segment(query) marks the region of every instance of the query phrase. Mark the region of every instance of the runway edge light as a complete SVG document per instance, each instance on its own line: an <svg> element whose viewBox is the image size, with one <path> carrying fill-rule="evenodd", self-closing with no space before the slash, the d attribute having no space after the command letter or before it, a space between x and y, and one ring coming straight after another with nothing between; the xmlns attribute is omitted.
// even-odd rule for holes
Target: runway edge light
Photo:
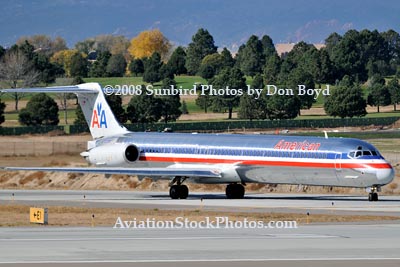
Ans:
<svg viewBox="0 0 400 267"><path fill-rule="evenodd" d="M34 223L47 225L48 223L48 208L42 208L30 207L30 223Z"/></svg>

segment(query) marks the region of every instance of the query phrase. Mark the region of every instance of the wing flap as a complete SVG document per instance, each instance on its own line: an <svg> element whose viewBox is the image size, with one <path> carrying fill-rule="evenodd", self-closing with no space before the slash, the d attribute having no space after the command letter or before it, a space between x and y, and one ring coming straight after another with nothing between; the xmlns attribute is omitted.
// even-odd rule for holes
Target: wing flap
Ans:
<svg viewBox="0 0 400 267"><path fill-rule="evenodd" d="M87 168L71 167L72 168L66 167L4 167L3 170L18 171L32 171L55 172L82 173L114 174L127 175L134 175L156 177L172 177L176 176L191 177L214 178L222 178L221 170L215 169L207 169L203 168L199 169L188 169L166 168L106 168L102 167L97 168L85 167Z"/></svg>

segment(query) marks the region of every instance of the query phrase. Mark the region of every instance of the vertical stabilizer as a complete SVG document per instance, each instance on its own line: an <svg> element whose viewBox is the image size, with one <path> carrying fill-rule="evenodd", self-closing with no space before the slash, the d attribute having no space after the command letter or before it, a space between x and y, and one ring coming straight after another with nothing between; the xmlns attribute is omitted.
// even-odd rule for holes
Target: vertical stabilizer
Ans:
<svg viewBox="0 0 400 267"><path fill-rule="evenodd" d="M127 133L128 131L125 127L118 122L115 117L106 100L101 87L98 83L85 83L77 86L79 89L85 89L80 92L76 93L78 97L78 100L88 125L93 138L95 139L108 136ZM95 91L98 93L89 92L90 91ZM88 92L85 92L86 89Z"/></svg>

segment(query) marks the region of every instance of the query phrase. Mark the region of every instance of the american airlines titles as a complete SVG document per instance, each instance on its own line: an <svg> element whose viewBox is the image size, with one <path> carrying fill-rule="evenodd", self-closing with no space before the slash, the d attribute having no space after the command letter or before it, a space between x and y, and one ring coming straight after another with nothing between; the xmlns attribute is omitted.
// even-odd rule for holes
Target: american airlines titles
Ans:
<svg viewBox="0 0 400 267"><path fill-rule="evenodd" d="M302 142L292 142L286 141L283 139L282 138L274 147L274 149L281 150L301 150L306 151L304 150L311 151L316 151L320 149L321 143L310 143L306 140L305 140Z"/></svg>

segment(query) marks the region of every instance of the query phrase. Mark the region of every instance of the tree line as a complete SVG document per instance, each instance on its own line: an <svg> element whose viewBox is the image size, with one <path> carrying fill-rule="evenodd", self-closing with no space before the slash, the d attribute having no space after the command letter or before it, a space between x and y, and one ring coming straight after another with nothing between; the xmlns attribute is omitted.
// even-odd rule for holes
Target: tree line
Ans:
<svg viewBox="0 0 400 267"><path fill-rule="evenodd" d="M350 30L343 35L333 33L326 38L324 48L318 50L314 45L303 42L296 43L291 51L283 55L278 55L272 39L266 34L260 38L254 35L241 45L234 57L227 48L218 49L211 34L205 29L199 29L193 36L187 47L179 46L173 49L171 43L158 29L142 32L130 40L123 36L101 35L76 43L74 49L68 49L64 40L58 37L54 39L41 35L20 38L14 46L6 49L0 46L0 80L12 88L54 83L56 77L72 77L77 82L86 77L107 77L142 76L144 82L153 84L159 82L166 87L177 84L174 79L176 75L199 75L215 88L246 88L246 76L252 77L251 88L264 88L266 84L274 84L282 88L295 88L302 83L308 88L317 88L324 84L333 84L335 88L323 103L327 115L343 117L365 116L367 104L378 107L393 104L395 110L400 98L400 90L397 78L400 73L400 35L391 29L385 32L365 30L360 31ZM207 95L199 95L195 103L206 111L227 112L230 119L234 109L238 108L238 117L245 119L292 119L299 115L301 109L309 109L315 101L314 96L283 95L264 96L258 99L244 94L243 96L221 95L211 97ZM142 122L165 121L176 120L187 107L181 107L179 96L157 97L142 95L132 98L126 110L121 111L121 121ZM18 103L24 94L14 94L15 108L18 111ZM361 84L367 84L368 91L366 96L361 88ZM396 77L387 83L383 77L391 75ZM4 102L0 107L4 110ZM123 102L116 99L115 103Z"/></svg>

